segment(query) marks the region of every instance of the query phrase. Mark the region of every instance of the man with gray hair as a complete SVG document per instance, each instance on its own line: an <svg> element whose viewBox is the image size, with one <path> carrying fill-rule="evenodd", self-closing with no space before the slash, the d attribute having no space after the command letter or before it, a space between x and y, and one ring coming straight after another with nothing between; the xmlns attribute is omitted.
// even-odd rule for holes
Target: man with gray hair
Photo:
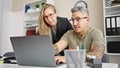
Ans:
<svg viewBox="0 0 120 68"><path fill-rule="evenodd" d="M86 55L93 55L97 57L95 58L100 58L100 60L103 56L105 48L104 45L105 45L105 41L103 35L103 33L99 29L88 26L90 20L89 13L88 9L81 6L76 6L78 7L73 7L71 10L72 13L71 20L73 24L74 30L71 30L65 33L59 41L53 45L54 51L55 49L55 54L59 53L60 52L65 48L66 48L68 45L70 49L76 49L77 46L82 49L82 46L83 44L86 49ZM57 62L58 63L62 62L66 63L65 58L64 56L55 56L55 58Z"/></svg>

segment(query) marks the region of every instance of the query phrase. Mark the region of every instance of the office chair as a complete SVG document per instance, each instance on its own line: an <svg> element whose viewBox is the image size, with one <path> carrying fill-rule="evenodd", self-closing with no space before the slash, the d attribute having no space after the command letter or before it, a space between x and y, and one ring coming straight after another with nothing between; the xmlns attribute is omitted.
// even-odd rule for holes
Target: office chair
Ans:
<svg viewBox="0 0 120 68"><path fill-rule="evenodd" d="M17 63L12 61L14 60L15 62L16 60L14 53L15 52L7 52L3 55L4 59L3 58L4 62L5 63L9 63L13 64L11 63L15 64Z"/></svg>
<svg viewBox="0 0 120 68"><path fill-rule="evenodd" d="M15 57L14 52L7 52L2 56L5 57Z"/></svg>
<svg viewBox="0 0 120 68"><path fill-rule="evenodd" d="M110 62L109 59L109 55L108 54L104 54L102 60L103 63L109 63Z"/></svg>

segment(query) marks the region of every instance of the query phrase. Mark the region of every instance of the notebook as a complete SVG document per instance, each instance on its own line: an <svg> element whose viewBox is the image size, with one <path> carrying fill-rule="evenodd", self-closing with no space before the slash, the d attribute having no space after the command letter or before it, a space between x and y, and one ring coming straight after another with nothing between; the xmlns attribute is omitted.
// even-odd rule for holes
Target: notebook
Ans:
<svg viewBox="0 0 120 68"><path fill-rule="evenodd" d="M58 66L56 63L54 56L54 50L53 52L52 42L49 36L45 35L44 36L36 35L34 36L26 36L14 37L10 37L10 38L12 45L15 55L17 62L19 65L35 66L51 67L55 67Z"/></svg>

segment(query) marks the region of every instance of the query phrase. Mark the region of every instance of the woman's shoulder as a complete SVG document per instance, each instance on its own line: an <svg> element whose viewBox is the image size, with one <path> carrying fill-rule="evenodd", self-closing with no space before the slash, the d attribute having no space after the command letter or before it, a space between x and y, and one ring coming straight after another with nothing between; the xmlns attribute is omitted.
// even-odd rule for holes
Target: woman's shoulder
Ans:
<svg viewBox="0 0 120 68"><path fill-rule="evenodd" d="M58 15L57 20L61 20L66 21L67 20L68 22L68 18L64 17L59 17Z"/></svg>
<svg viewBox="0 0 120 68"><path fill-rule="evenodd" d="M63 17L57 16L58 19L67 19L67 17Z"/></svg>

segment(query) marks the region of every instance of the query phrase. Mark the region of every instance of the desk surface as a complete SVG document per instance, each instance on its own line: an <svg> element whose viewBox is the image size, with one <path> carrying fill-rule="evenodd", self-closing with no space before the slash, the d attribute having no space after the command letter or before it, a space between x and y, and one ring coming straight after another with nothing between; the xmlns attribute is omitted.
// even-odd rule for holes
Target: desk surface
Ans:
<svg viewBox="0 0 120 68"><path fill-rule="evenodd" d="M32 66L23 66L15 64L0 64L0 68L54 68L52 67L44 67ZM103 63L102 68L118 68L118 64L114 63ZM66 68L66 64L63 65L58 67L53 67L56 68ZM83 68L91 68L89 67L85 64Z"/></svg>

